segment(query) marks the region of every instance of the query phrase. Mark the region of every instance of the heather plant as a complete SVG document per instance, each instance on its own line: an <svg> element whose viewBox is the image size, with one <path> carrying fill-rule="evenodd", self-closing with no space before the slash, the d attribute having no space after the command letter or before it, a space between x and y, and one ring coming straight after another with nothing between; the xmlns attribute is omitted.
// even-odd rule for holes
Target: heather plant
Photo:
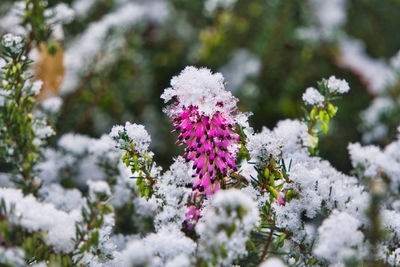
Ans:
<svg viewBox="0 0 400 267"><path fill-rule="evenodd" d="M228 89L245 86L241 80L256 74L261 62L249 52L241 49L225 67L230 70L242 62L248 66L247 71L227 79L223 74L204 68L188 66L174 76L162 94L164 117L170 119L171 135L183 149L164 170L157 162L157 155L152 152L152 138L144 126L135 121L114 126L98 138L70 131L54 137L56 126L64 120L58 114L63 101L57 95L38 101L41 83L31 76L34 51L43 41L55 57L55 39L60 26L74 15L80 20L97 1L74 1L75 14L64 4L31 0L13 3L13 9L21 10L19 35L5 34L2 38L0 85L0 265L9 266L284 266L398 266L400 262L399 236L400 232L400 172L400 127L396 138L383 147L352 142L347 146L353 170L348 174L340 171L320 156L324 138L335 128L335 116L341 112L339 106L341 95L350 92L351 83L333 76L318 82L316 87L307 87L302 96L305 113L302 118L281 120L272 128L253 129L249 120L252 114L242 108L239 99ZM118 54L118 46L109 45L107 37L119 39L130 30L113 31L122 25L140 28L147 23L158 25L166 18L158 14L169 3L157 1L115 1L112 11L87 28L67 49L65 60L67 72L60 90L70 93L76 89L83 90L87 76L100 75L115 58L101 55L100 50ZM236 1L207 0L204 5L205 17L217 18L215 30L208 29L203 32L199 56L204 60L217 48L213 34L223 39L232 33L226 30L231 23L237 25ZM323 20L323 10L314 11L320 25L301 30L299 34L315 45L321 42L341 42L341 27L345 18L339 16L330 24ZM342 9L344 1L331 1L328 7ZM99 66L92 73L90 64L94 59ZM254 0L253 15L260 3ZM311 1L313 9L319 6L317 1ZM234 27L233 33L242 32L239 28Z"/></svg>

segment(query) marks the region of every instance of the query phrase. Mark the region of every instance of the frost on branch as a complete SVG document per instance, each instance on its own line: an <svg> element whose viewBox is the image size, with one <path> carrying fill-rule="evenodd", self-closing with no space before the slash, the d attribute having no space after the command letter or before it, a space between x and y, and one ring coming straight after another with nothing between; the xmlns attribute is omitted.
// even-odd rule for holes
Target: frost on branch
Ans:
<svg viewBox="0 0 400 267"><path fill-rule="evenodd" d="M75 232L75 222L81 218L78 210L74 210L69 213L58 210L51 204L42 203L38 201L31 195L24 197L21 190L6 188L0 188L0 197L5 203L6 210L12 210L12 213L8 214L8 222L13 225L21 226L32 232L37 231L42 231L47 233L48 243L53 246L55 250L66 253L72 252L74 246L73 239Z"/></svg>
<svg viewBox="0 0 400 267"><path fill-rule="evenodd" d="M398 139L388 145L383 149L373 145L363 146L362 147L359 143L349 144L348 148L354 168L361 167L361 170L366 177L385 177L389 178L391 188L394 193L398 193L399 188L400 184L400 134Z"/></svg>
<svg viewBox="0 0 400 267"><path fill-rule="evenodd" d="M319 237L314 248L314 254L321 258L326 259L331 263L337 264L340 262L353 256L360 256L360 253L365 253L362 249L362 244L364 237L362 233L358 229L361 225L357 219L344 212L340 213L335 210L328 219L326 219L318 230Z"/></svg>
<svg viewBox="0 0 400 267"><path fill-rule="evenodd" d="M206 208L205 215L196 226L196 231L200 236L198 251L200 259L206 263L224 266L229 266L237 259L243 256L247 253L245 248L249 233L258 225L259 221L257 205L250 197L235 189L220 191L212 197L209 204Z"/></svg>

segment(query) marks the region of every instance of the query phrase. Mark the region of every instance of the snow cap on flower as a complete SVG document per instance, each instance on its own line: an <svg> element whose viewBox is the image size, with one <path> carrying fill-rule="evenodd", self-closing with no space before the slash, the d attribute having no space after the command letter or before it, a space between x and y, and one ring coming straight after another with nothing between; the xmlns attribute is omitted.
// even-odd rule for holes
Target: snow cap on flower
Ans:
<svg viewBox="0 0 400 267"><path fill-rule="evenodd" d="M236 108L238 100L236 97L232 96L231 92L225 90L224 81L224 76L220 73L212 73L208 68L197 68L192 66L188 66L177 76L174 76L171 81L171 88L167 88L161 96L161 97L166 103L174 97L176 97L179 102L180 107L183 108L191 106L197 106L200 115L213 116L216 112L225 113L229 113Z"/></svg>
<svg viewBox="0 0 400 267"><path fill-rule="evenodd" d="M198 190L202 195L203 191L207 196L219 190L219 184L217 180L217 173L225 175L231 171L236 170L235 159L238 149L239 136L234 131L235 119L232 113L236 107L237 99L232 96L231 93L225 90L223 82L223 78L221 74L212 74L210 70L206 69L199 69L192 67L186 67L179 76L173 77L171 81L172 88L166 90L162 97L167 101L171 97L176 97L176 102L171 105L169 114L172 118L173 123L176 131L180 132L177 143L183 144L187 145L184 156L187 161L193 161L193 169L196 170L194 177L198 178L194 184L193 189Z"/></svg>

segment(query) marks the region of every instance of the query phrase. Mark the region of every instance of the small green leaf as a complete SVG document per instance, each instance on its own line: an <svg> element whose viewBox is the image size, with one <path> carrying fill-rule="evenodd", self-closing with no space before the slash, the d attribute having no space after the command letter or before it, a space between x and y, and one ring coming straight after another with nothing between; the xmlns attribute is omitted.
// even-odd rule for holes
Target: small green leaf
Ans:
<svg viewBox="0 0 400 267"><path fill-rule="evenodd" d="M328 131L328 124L324 122L322 122L321 128L322 126L322 130L326 135Z"/></svg>

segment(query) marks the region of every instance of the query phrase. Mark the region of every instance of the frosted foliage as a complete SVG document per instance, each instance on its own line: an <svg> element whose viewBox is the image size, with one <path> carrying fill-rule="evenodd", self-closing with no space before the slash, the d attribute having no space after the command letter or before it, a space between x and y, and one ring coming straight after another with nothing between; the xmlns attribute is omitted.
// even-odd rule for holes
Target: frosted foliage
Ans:
<svg viewBox="0 0 400 267"><path fill-rule="evenodd" d="M72 251L74 246L73 237L75 237L75 222L80 219L80 211L73 211L69 213L56 209L53 204L39 203L32 195L24 196L20 190L7 188L0 188L0 198L4 198L8 211L13 203L15 206L15 217L11 219L11 223L20 225L32 231L42 230L48 233L48 243L53 246L58 251L68 253Z"/></svg>
<svg viewBox="0 0 400 267"><path fill-rule="evenodd" d="M259 221L257 205L249 196L236 189L222 191L218 191L210 201L204 212L204 215L196 226L196 231L200 237L198 248L198 252L201 258L206 261L211 261L214 254L217 265L228 266L236 259L242 256L246 255L245 245L248 239L248 235L252 229L257 226ZM224 256L221 250L223 246L226 250L228 254ZM234 229L232 233L226 229Z"/></svg>
<svg viewBox="0 0 400 267"><path fill-rule="evenodd" d="M123 266L152 266L153 262L153 258L152 256L153 252L151 247L147 246L143 241L139 240L134 240L130 242L129 242L126 247L121 253L121 257L123 264Z"/></svg>
<svg viewBox="0 0 400 267"><path fill-rule="evenodd" d="M257 204L260 209L265 206L266 203L269 199L269 193L264 193L263 195L252 186L249 186L242 188L241 191L242 192L257 202ZM254 168L254 165L251 166Z"/></svg>
<svg viewBox="0 0 400 267"><path fill-rule="evenodd" d="M192 256L196 247L195 243L176 227L169 225L155 233L150 234L143 239L130 241L121 253L122 262L124 263L124 266L165 266L168 261L170 266L174 261L178 263L181 261L189 263L188 256Z"/></svg>
<svg viewBox="0 0 400 267"><path fill-rule="evenodd" d="M252 113L246 113L238 112L235 116L235 122L241 126L246 136L252 135L254 132L253 128L250 126L249 121L248 122L249 117L253 115Z"/></svg>
<svg viewBox="0 0 400 267"><path fill-rule="evenodd" d="M285 120L279 121L273 131L275 135L280 137L284 143L282 150L283 154L287 157L293 157L290 155L296 152L302 153L303 156L307 154L306 149L302 145L303 142L307 143L306 140L311 136L307 132L307 125L303 122L296 120L290 120L289 119Z"/></svg>
<svg viewBox="0 0 400 267"><path fill-rule="evenodd" d="M336 207L338 210L346 212L360 221L364 223L366 219L363 212L369 204L369 197L364 188L358 184L357 179L343 174L334 169L328 162L316 157L310 157L307 151L303 145L304 141L307 137L307 127L304 123L294 120L280 121L272 131L265 131L265 137L261 140L268 140L268 135L280 137L282 146L281 151L281 155L284 159L286 164L286 168L289 169L289 178L292 182L289 187L293 189L299 196L282 206L277 203L272 203L272 207L276 216L276 225L289 231L294 234L290 239L296 243L300 243L312 245L318 235L314 230L303 222L303 216L312 219L324 214L322 210L331 210ZM291 168L287 167L289 162L291 162ZM251 174L254 177L256 173Z"/></svg>
<svg viewBox="0 0 400 267"><path fill-rule="evenodd" d="M44 121L39 120L35 120L32 125L32 128L36 137L40 139L43 139L54 135L55 133L51 126L46 125L46 122Z"/></svg>
<svg viewBox="0 0 400 267"><path fill-rule="evenodd" d="M170 172L167 172L164 176L164 178L166 182L171 184L175 184L178 186L184 186L193 182L192 178L193 172L191 166L187 163L183 157L178 157L170 167Z"/></svg>
<svg viewBox="0 0 400 267"><path fill-rule="evenodd" d="M191 189L183 187L187 184L191 182L193 171L190 165L181 157L179 156L171 166L169 170L160 177L157 190L158 197L153 200L154 202L158 203L159 211L155 218L155 225L157 229L162 228L166 224L171 224L181 225L185 219L185 213L187 212L187 208L184 204L184 199L189 193Z"/></svg>
<svg viewBox="0 0 400 267"><path fill-rule="evenodd" d="M120 254L116 250L116 246L110 236L112 232L115 223L113 214L109 214L104 216L103 225L98 229L99 237L99 242L98 246L92 247L87 253L87 251L83 253L83 258L80 260L78 265L91 266L119 266L119 260Z"/></svg>
<svg viewBox="0 0 400 267"><path fill-rule="evenodd" d="M240 165L239 173L249 181L251 181L251 179L257 177L258 173L256 169L255 168L254 164L249 163L249 161L247 161L246 159L242 161Z"/></svg>
<svg viewBox="0 0 400 267"><path fill-rule="evenodd" d="M159 230L158 232L153 234L149 234L143 241L146 245L152 248L154 254L160 257L164 261L171 260L177 256L182 254L187 255L193 255L196 247L194 241L187 237L186 237L184 233L180 231L180 226L175 226L167 225Z"/></svg>
<svg viewBox="0 0 400 267"><path fill-rule="evenodd" d="M248 137L247 150L248 148L251 158L256 159L260 159L265 160L272 156L276 158L280 155L283 144L283 140L268 129L265 126L260 133L249 136Z"/></svg>
<svg viewBox="0 0 400 267"><path fill-rule="evenodd" d="M358 229L361 223L355 218L344 212L334 211L321 225L318 230L319 237L313 251L316 256L324 259L331 263L337 263L350 257L353 255L357 255L358 251L354 248L361 248L364 236Z"/></svg>
<svg viewBox="0 0 400 267"><path fill-rule="evenodd" d="M10 49L11 52L17 54L21 52L24 46L24 44L22 36L16 35L14 35L10 33L6 34L2 37L2 42L3 46L9 49Z"/></svg>
<svg viewBox="0 0 400 267"><path fill-rule="evenodd" d="M185 267L190 266L190 260L188 256L184 254L182 254L175 257L175 258L167 262L165 266L168 267Z"/></svg>
<svg viewBox="0 0 400 267"><path fill-rule="evenodd" d="M65 157L55 150L50 148L47 148L42 151L43 156L45 160L36 165L35 169L39 172L40 177L45 184L49 184L58 181L59 177L59 171L66 166L72 164L74 158L70 157Z"/></svg>
<svg viewBox="0 0 400 267"><path fill-rule="evenodd" d="M40 197L42 197L45 202L52 203L56 208L64 211L69 212L75 209L80 209L84 202L84 199L82 198L82 194L79 190L75 189L65 189L57 183L45 186L40 189L39 193Z"/></svg>
<svg viewBox="0 0 400 267"><path fill-rule="evenodd" d="M155 200L153 199L146 200L145 198L135 198L134 200L135 208L136 213L144 217L148 217L149 218L154 217L155 214L157 209L157 204ZM115 195L118 195L119 192L115 192ZM127 192L130 194L130 191ZM123 202L126 203L127 201Z"/></svg>
<svg viewBox="0 0 400 267"><path fill-rule="evenodd" d="M143 154L147 151L151 141L150 135L148 134L143 125L133 124L126 122L125 127L126 132L128 136L132 141L135 145L135 148L138 152Z"/></svg>
<svg viewBox="0 0 400 267"><path fill-rule="evenodd" d="M400 215L399 211L389 210L386 209L382 211L382 217L383 225L393 233L397 236L399 236L400 234Z"/></svg>
<svg viewBox="0 0 400 267"><path fill-rule="evenodd" d="M392 190L397 193L397 189L400 184L400 140L398 139L391 143L383 149L383 150L376 146L371 145L367 146L361 146L359 143L349 144L348 148L352 163L354 167L363 166L365 170L364 171L364 175L368 177L376 177L382 172L390 178Z"/></svg>
<svg viewBox="0 0 400 267"><path fill-rule="evenodd" d="M40 80L36 80L38 81L35 81L32 83L31 92L33 95L37 95L39 94L43 84L44 83Z"/></svg>
<svg viewBox="0 0 400 267"><path fill-rule="evenodd" d="M275 209L277 216L277 225L287 228L295 232L303 227L300 221L303 211L308 218L313 218L321 212L323 201L326 208L331 209L336 206L341 210L345 210L352 214L357 214L364 209L368 203L368 195L363 192L363 188L357 185L357 179L346 176L338 172L325 161L315 158L311 158L306 162L300 162L292 164L290 179L294 181L293 188L299 193L300 197L291 201L284 206L275 205Z"/></svg>
<svg viewBox="0 0 400 267"><path fill-rule="evenodd" d="M4 265L5 266L26 266L24 256L24 252L22 249L16 248L8 248L0 247L0 264Z"/></svg>
<svg viewBox="0 0 400 267"><path fill-rule="evenodd" d="M321 95L318 90L312 87L308 87L304 93L303 92L302 98L305 103L309 105L320 105L325 100L324 96Z"/></svg>
<svg viewBox="0 0 400 267"><path fill-rule="evenodd" d="M261 263L260 267L283 267L287 266L287 265L283 263L283 261L278 258L272 257L270 258L262 263Z"/></svg>
<svg viewBox="0 0 400 267"><path fill-rule="evenodd" d="M113 126L111 131L109 135L112 138L118 138L120 134L124 132L124 127L120 125L117 125Z"/></svg>
<svg viewBox="0 0 400 267"><path fill-rule="evenodd" d="M100 194L102 194L109 197L111 195L111 191L109 185L104 181L90 181L89 179L88 183L89 191L89 197L94 200L97 199L97 195Z"/></svg>
<svg viewBox="0 0 400 267"><path fill-rule="evenodd" d="M179 101L179 105L183 108L191 106L197 106L200 114L212 117L216 112L218 112L229 115L232 110L236 109L236 104L238 100L228 91L225 90L224 82L224 78L221 73L212 73L209 69L192 67L186 67L178 76L174 76L171 81L171 85L172 87L165 90L161 97L166 102L175 96Z"/></svg>
<svg viewBox="0 0 400 267"><path fill-rule="evenodd" d="M57 113L60 109L62 105L63 101L61 97L57 96L53 96L48 98L47 98L41 102L41 105L43 109L44 110L51 113Z"/></svg>
<svg viewBox="0 0 400 267"><path fill-rule="evenodd" d="M398 248L389 256L388 261L388 263L392 266L399 266L400 264L400 248Z"/></svg>
<svg viewBox="0 0 400 267"><path fill-rule="evenodd" d="M66 150L75 154L82 154L88 151L89 145L92 139L91 138L84 135L79 134L67 133L69 134L65 134L59 139L58 144L58 146Z"/></svg>
<svg viewBox="0 0 400 267"><path fill-rule="evenodd" d="M53 182L62 178L58 176L58 172L63 170L64 168L68 168L78 172L72 177L77 184L84 187L88 179L97 180L101 180L106 178L104 163L115 165L119 160L121 155L119 151L116 150L114 141L107 135L103 135L98 139L91 138L83 135L69 133L62 136L58 141L58 145L61 149L57 151L46 149L44 154L45 156L45 161L38 164L37 169L39 169L41 173L41 178L47 183Z"/></svg>
<svg viewBox="0 0 400 267"><path fill-rule="evenodd" d="M327 84L327 86L331 93L338 92L336 93L342 94L347 93L350 89L350 88L347 82L343 79L338 79L334 76L332 76L328 79Z"/></svg>

